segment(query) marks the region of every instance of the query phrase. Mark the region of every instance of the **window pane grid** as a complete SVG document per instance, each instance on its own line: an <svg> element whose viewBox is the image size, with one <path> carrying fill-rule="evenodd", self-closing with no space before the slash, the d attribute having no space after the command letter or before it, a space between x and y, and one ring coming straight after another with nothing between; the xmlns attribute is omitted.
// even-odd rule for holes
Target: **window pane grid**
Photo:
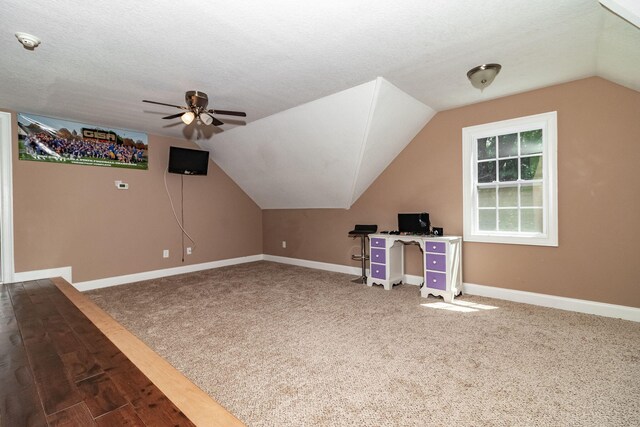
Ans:
<svg viewBox="0 0 640 427"><path fill-rule="evenodd" d="M512 232L520 233L535 232L543 232L546 227L544 223L543 206L536 206L538 195L534 193L542 189L544 181L541 177L540 171L543 159L542 149L537 148L538 143L534 138L542 138L542 129L533 129L500 135L494 135L477 139L475 144L476 176L475 206L477 210L476 225L477 229L483 231ZM523 207L523 186L526 187L528 204ZM527 151L523 153L524 140L523 133L529 137ZM484 151L481 157L478 152L481 146ZM526 218L526 226L522 221ZM506 189L516 189L510 192Z"/></svg>
<svg viewBox="0 0 640 427"><path fill-rule="evenodd" d="M510 119L463 128L463 175L464 241L549 246L558 246L557 177L557 111L529 116Z"/></svg>

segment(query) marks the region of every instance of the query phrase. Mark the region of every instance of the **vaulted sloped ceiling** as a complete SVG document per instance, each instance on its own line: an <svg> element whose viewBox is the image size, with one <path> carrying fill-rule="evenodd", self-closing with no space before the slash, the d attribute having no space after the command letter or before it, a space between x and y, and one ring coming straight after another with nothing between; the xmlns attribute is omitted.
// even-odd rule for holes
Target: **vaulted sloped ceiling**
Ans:
<svg viewBox="0 0 640 427"><path fill-rule="evenodd" d="M381 77L372 81L284 111L217 135L211 139L198 142L203 148L211 150L212 159L263 209L284 208L349 208L436 112L432 109L403 92Z"/></svg>

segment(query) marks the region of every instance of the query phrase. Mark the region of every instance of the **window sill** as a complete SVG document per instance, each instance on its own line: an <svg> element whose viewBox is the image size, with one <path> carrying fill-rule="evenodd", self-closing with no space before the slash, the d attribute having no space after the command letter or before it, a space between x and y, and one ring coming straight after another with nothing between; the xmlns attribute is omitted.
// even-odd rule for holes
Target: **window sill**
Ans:
<svg viewBox="0 0 640 427"><path fill-rule="evenodd" d="M463 242L491 243L525 245L536 246L541 246L558 247L558 241L557 237L533 233L530 235L517 235L519 236L503 234L470 234L464 233Z"/></svg>

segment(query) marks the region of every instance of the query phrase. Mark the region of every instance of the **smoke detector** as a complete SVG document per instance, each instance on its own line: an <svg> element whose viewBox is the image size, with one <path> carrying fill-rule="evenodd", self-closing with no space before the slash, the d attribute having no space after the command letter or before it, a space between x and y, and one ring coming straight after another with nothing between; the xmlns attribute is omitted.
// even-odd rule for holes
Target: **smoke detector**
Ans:
<svg viewBox="0 0 640 427"><path fill-rule="evenodd" d="M30 34L20 32L16 32L15 36L24 47L29 50L34 50L42 42L39 38Z"/></svg>

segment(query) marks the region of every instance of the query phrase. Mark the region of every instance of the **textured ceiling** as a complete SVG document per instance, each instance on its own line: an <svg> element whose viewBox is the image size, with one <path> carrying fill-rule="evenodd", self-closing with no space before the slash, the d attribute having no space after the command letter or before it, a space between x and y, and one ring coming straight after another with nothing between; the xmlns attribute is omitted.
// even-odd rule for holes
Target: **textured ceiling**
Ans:
<svg viewBox="0 0 640 427"><path fill-rule="evenodd" d="M0 11L0 107L114 127L127 128L157 134L213 141L225 133L160 120L173 109L141 103L142 98L182 105L185 90L200 90L209 94L212 108L247 111L247 130L253 122L369 82L380 76L402 91L436 111L595 75L640 91L640 30L631 23L638 19L636 0L602 0L626 18L620 18L594 0L397 0L330 0L322 2L303 2L294 0L219 2L187 1L132 2L128 0L85 2L74 0L24 1L4 0ZM492 86L481 92L471 87L465 76L468 69L487 62L499 62L504 67ZM17 30L41 37L43 44L32 52L23 48L13 35ZM364 183L355 178L342 182L354 196ZM284 162L294 161L283 148L272 146L270 156L282 156ZM327 148L318 140L319 147L308 144L307 157ZM230 134L241 128L228 124L221 127ZM287 132L291 123L283 123L280 132ZM349 141L359 147L362 140ZM291 175L289 182L303 177ZM254 154L265 150L256 146ZM337 126L326 120L324 126ZM336 132L354 132L345 128Z"/></svg>
<svg viewBox="0 0 640 427"><path fill-rule="evenodd" d="M172 110L141 103L142 98L181 104L186 90L199 89L209 94L214 108L247 110L249 122L382 77L436 111L601 73L636 90L640 89L640 73L617 70L616 62L625 62L640 69L640 30L603 8L596 0L435 0L383 0L301 2L296 0L220 2L184 1L133 2L126 0L99 2L56 0L30 2L5 0L0 11L0 94L3 107L182 137L183 125L168 127L159 117ZM491 87L482 93L472 88L464 75L468 69L485 62L500 62L504 69ZM33 53L24 49L14 37L16 30L35 34L44 41Z"/></svg>

